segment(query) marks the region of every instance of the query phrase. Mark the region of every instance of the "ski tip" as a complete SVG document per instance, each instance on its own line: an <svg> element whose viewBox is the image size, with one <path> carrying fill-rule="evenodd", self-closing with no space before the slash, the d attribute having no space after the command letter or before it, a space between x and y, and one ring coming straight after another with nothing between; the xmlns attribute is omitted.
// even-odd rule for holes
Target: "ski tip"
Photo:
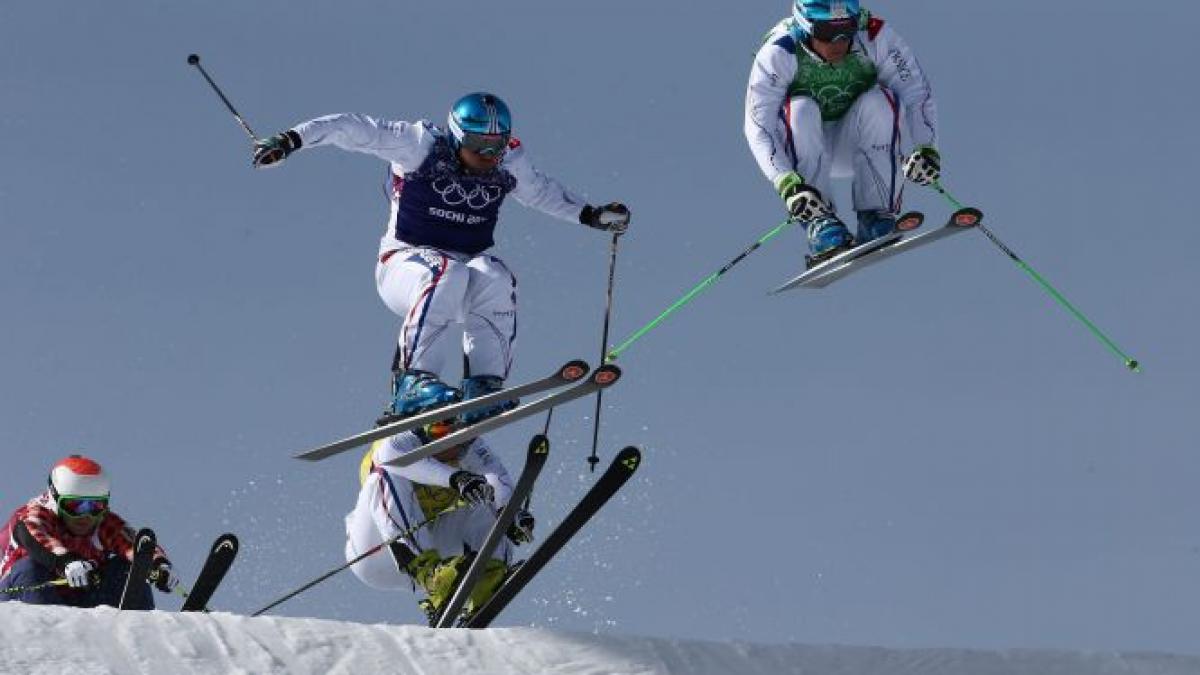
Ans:
<svg viewBox="0 0 1200 675"><path fill-rule="evenodd" d="M616 382L621 376L622 372L620 368L614 364L609 363L602 366L596 370L592 377L595 383L601 386L607 386Z"/></svg>
<svg viewBox="0 0 1200 675"><path fill-rule="evenodd" d="M559 376L564 380L571 382L581 379L590 371L590 365L585 361L577 359L569 362L563 365L559 372Z"/></svg>
<svg viewBox="0 0 1200 675"><path fill-rule="evenodd" d="M547 436L539 433L532 437L529 444L529 452L533 454L544 455L548 453L550 443Z"/></svg>
<svg viewBox="0 0 1200 675"><path fill-rule="evenodd" d="M917 229L924 223L925 217L923 213L915 211L910 211L900 216L896 222L896 230L900 232L908 232Z"/></svg>
<svg viewBox="0 0 1200 675"><path fill-rule="evenodd" d="M635 471L640 465L642 458L641 450L637 447L631 445L626 447L619 451L614 459L614 463L621 466L630 472Z"/></svg>
<svg viewBox="0 0 1200 675"><path fill-rule="evenodd" d="M950 218L950 224L955 226L964 228L975 227L982 221L983 213L979 209L972 207L965 207L954 212Z"/></svg>
<svg viewBox="0 0 1200 675"><path fill-rule="evenodd" d="M213 547L213 551L216 551L227 548L231 548L235 553L239 547L239 541L237 536L231 533L226 533L219 536L215 542Z"/></svg>

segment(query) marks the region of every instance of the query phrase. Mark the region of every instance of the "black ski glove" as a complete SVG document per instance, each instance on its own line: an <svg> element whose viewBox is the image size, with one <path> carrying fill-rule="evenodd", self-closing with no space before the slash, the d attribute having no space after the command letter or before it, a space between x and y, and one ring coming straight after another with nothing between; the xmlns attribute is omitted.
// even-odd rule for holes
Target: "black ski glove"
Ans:
<svg viewBox="0 0 1200 675"><path fill-rule="evenodd" d="M597 208L587 204L581 212L579 218L580 222L593 228L622 235L627 231L631 216L629 209L623 203L613 202Z"/></svg>
<svg viewBox="0 0 1200 675"><path fill-rule="evenodd" d="M302 147L302 140L297 132L290 130L284 132L255 142L252 162L254 167L261 168L276 166L284 161L288 155Z"/></svg>
<svg viewBox="0 0 1200 675"><path fill-rule="evenodd" d="M179 578L173 571L170 562L165 559L159 559L152 567L148 576L158 590L164 593L171 593L180 582Z"/></svg>
<svg viewBox="0 0 1200 675"><path fill-rule="evenodd" d="M450 485L468 504L475 505L491 503L494 497L494 488L488 483L484 477L465 470L460 470L452 474L450 478Z"/></svg>
<svg viewBox="0 0 1200 675"><path fill-rule="evenodd" d="M535 523L534 515L523 509L517 511L513 521L506 532L506 536L516 545L532 542Z"/></svg>

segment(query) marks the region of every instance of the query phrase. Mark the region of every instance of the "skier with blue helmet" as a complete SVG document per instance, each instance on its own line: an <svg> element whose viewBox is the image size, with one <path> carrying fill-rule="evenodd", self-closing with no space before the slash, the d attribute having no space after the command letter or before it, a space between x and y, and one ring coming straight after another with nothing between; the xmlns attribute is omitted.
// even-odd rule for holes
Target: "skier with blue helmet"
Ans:
<svg viewBox="0 0 1200 675"><path fill-rule="evenodd" d="M381 299L402 321L394 357L391 401L383 419L395 419L501 389L512 365L512 347L516 336L517 280L499 257L490 254L501 205L510 193L523 204L559 218L617 234L626 232L630 218L628 207L616 202L596 207L536 168L515 135L509 108L500 97L483 91L463 95L450 107L445 130L424 119L414 122L382 120L352 112L318 117L254 144L254 167L276 166L297 150L326 146L373 155L390 162L387 186L391 213L379 247L375 278ZM444 344L458 332L447 329L461 325L464 372L460 388L445 383L448 364L459 360ZM467 424L517 404L513 401L465 417Z"/></svg>
<svg viewBox="0 0 1200 675"><path fill-rule="evenodd" d="M891 233L896 230L905 177L919 184L930 184L940 176L940 158L937 148L937 112L929 81L908 45L888 24L862 7L858 0L794 0L792 15L782 20L768 33L756 55L747 90L744 131L756 160L783 200L790 215L806 226L811 266L847 248ZM852 198L858 227L853 237L838 216L829 198L833 178L853 177Z"/></svg>

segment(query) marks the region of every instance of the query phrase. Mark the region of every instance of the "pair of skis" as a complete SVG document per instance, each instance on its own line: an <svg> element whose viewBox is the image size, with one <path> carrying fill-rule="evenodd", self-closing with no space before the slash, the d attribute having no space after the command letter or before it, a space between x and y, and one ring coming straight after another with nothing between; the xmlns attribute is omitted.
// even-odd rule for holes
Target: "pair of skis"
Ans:
<svg viewBox="0 0 1200 675"><path fill-rule="evenodd" d="M233 562L238 550L238 540L235 535L226 533L220 536L215 540L198 577L190 592L184 593L185 601L180 611L207 611L207 604ZM136 533L134 539L134 555L118 606L119 609L127 609L132 599L135 588L150 582L151 567L157 547L156 535L150 528L143 528Z"/></svg>
<svg viewBox="0 0 1200 675"><path fill-rule="evenodd" d="M937 229L916 234L910 234L923 222L924 216L916 211L901 216L900 223L917 221L916 223L891 234L865 243L838 254L816 265L772 290L771 295L795 288L824 288L840 278L898 254L930 244L947 237L972 229L982 221L983 212L971 207L964 207L954 212L946 224Z"/></svg>
<svg viewBox="0 0 1200 675"><path fill-rule="evenodd" d="M475 586L479 576L515 517L516 512L529 494L548 457L549 440L539 433L529 444L526 462L514 491L451 597L433 622L435 627L450 627L456 624L470 628L485 628L537 574L630 478L641 464L641 453L636 447L628 446L620 451L606 470L583 497L526 561L518 565L487 602L462 621L458 617Z"/></svg>
<svg viewBox="0 0 1200 675"><path fill-rule="evenodd" d="M455 417L464 413L485 409L512 400L569 385L573 386L465 427L392 461L392 465L405 466L446 449L470 441L484 433L599 391L614 384L621 376L621 369L612 364L603 365L588 376L590 368L584 360L571 360L546 377L524 384L504 389L473 399L438 408L409 417L297 454L295 458L310 461L319 461L357 447L435 422Z"/></svg>
<svg viewBox="0 0 1200 675"><path fill-rule="evenodd" d="M629 479L639 467L642 459L640 450L633 446L628 446L619 451L609 466L584 496L525 562L517 568L503 583L493 596L465 622L465 627L476 629L487 628L494 619L535 576L610 499Z"/></svg>

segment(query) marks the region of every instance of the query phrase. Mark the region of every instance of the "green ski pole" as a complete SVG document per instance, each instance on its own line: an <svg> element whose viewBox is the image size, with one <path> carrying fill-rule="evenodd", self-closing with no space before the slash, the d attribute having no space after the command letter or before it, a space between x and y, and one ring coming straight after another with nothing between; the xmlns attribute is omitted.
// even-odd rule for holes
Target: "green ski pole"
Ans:
<svg viewBox="0 0 1200 675"><path fill-rule="evenodd" d="M661 323L669 316L682 307L689 303L699 294L713 284L728 271L765 243L776 236L788 226L796 222L793 218L782 222L769 231L723 267L707 277L646 325L637 330L616 347L608 352L605 362L610 362L616 359L634 343Z"/></svg>
<svg viewBox="0 0 1200 675"><path fill-rule="evenodd" d="M1074 316L1115 355L1120 358L1129 370L1136 373L1141 372L1139 362L1125 353L1091 321L1076 308L1056 289L1006 245L983 224L979 223L976 227L996 246L1024 271L1064 308ZM934 181L931 186L958 210L965 207L949 193L938 181Z"/></svg>

